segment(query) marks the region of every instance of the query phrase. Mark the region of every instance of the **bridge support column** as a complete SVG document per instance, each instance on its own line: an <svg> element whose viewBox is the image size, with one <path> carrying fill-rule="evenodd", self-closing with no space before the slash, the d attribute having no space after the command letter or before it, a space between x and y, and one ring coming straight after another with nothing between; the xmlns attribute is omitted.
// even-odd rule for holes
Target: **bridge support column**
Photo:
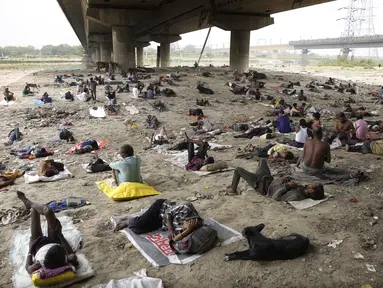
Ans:
<svg viewBox="0 0 383 288"><path fill-rule="evenodd" d="M308 64L308 55L310 51L307 49L303 49L302 52L302 64L303 66L307 66Z"/></svg>
<svg viewBox="0 0 383 288"><path fill-rule="evenodd" d="M138 47L136 48L137 50L136 49L137 57L137 67L142 67L144 66L143 59L143 47Z"/></svg>
<svg viewBox="0 0 383 288"><path fill-rule="evenodd" d="M181 37L178 35L151 35L151 39L156 42L161 44L160 45L160 59L161 67L170 67L170 44L177 41L181 40Z"/></svg>
<svg viewBox="0 0 383 288"><path fill-rule="evenodd" d="M104 43L100 43L100 51L101 61L106 62L110 62L111 60L112 47L112 43L110 42L102 42Z"/></svg>
<svg viewBox="0 0 383 288"><path fill-rule="evenodd" d="M160 46L160 59L161 67L170 67L170 43L161 43Z"/></svg>
<svg viewBox="0 0 383 288"><path fill-rule="evenodd" d="M349 53L350 55L351 49L349 48L343 48L342 51L342 56L348 59L349 57Z"/></svg>
<svg viewBox="0 0 383 288"><path fill-rule="evenodd" d="M143 56L144 52L143 48L148 46L151 44L148 42L136 42L136 47L137 63L137 67L143 67L144 65Z"/></svg>
<svg viewBox="0 0 383 288"><path fill-rule="evenodd" d="M136 67L135 54L135 38L133 26L112 26L113 53L114 61L118 63L121 68L125 70Z"/></svg>
<svg viewBox="0 0 383 288"><path fill-rule="evenodd" d="M272 59L274 60L278 60L278 50L273 50L272 53Z"/></svg>
<svg viewBox="0 0 383 288"><path fill-rule="evenodd" d="M83 61L86 68L86 69L90 69L88 68L92 67L91 62L92 62L91 55L89 54L84 54L84 56Z"/></svg>
<svg viewBox="0 0 383 288"><path fill-rule="evenodd" d="M249 66L249 61L250 39L250 30L231 30L230 51L230 68L234 70L247 70Z"/></svg>

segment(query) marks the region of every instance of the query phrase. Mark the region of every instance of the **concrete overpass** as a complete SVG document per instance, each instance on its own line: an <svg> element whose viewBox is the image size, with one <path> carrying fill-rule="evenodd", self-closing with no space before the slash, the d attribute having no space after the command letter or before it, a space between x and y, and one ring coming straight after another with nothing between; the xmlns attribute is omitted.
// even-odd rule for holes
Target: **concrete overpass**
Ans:
<svg viewBox="0 0 383 288"><path fill-rule="evenodd" d="M188 1L184 0L57 0L67 18L87 53L92 56L93 61L116 61L124 68L131 68L136 66L136 49L137 51L137 65L141 66L143 62L143 47L148 46L150 41L160 43L159 51L161 66L165 67L170 65L170 44L181 39L181 34L214 26L231 32L230 53L230 65L232 69L248 69L250 32L275 23L271 15L276 13L313 5L334 1L334 0L201 0Z"/></svg>
<svg viewBox="0 0 383 288"><path fill-rule="evenodd" d="M383 35L373 35L371 36L352 37L338 38L334 38L320 39L310 40L290 41L289 45L294 47L294 49L298 50L302 50L304 54L308 52L309 49L343 49L343 55L347 58L352 48L370 48L383 47Z"/></svg>

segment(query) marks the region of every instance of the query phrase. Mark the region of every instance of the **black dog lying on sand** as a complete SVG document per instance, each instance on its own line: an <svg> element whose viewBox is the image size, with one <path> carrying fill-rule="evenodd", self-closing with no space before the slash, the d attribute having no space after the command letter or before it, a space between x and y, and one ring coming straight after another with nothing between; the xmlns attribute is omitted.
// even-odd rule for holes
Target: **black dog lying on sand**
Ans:
<svg viewBox="0 0 383 288"><path fill-rule="evenodd" d="M309 244L309 239L299 234L292 234L276 239L271 239L264 236L260 233L266 225L260 224L252 227L246 227L242 232L243 236L248 239L249 249L244 251L235 252L230 254L225 254L224 261L241 260L267 261L280 260L287 260L296 258L302 255L307 251Z"/></svg>

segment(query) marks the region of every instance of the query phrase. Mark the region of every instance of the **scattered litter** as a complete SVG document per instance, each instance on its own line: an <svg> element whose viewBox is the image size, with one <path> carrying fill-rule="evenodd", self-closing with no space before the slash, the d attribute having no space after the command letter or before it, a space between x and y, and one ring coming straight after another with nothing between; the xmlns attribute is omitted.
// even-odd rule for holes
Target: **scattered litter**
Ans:
<svg viewBox="0 0 383 288"><path fill-rule="evenodd" d="M335 248L342 243L343 243L343 240L334 240L326 246L330 247Z"/></svg>
<svg viewBox="0 0 383 288"><path fill-rule="evenodd" d="M364 259L364 257L361 253L357 253L354 255L354 259Z"/></svg>
<svg viewBox="0 0 383 288"><path fill-rule="evenodd" d="M367 270L371 272L376 272L376 270L374 266L375 265L366 264Z"/></svg>

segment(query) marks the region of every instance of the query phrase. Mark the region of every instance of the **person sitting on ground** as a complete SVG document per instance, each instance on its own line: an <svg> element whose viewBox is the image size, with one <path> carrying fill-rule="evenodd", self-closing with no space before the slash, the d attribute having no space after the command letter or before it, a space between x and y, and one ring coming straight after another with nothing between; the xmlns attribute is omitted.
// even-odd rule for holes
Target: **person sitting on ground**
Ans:
<svg viewBox="0 0 383 288"><path fill-rule="evenodd" d="M114 231L117 231L127 227L135 233L138 234L142 234L154 231L161 228L162 230L167 231L169 240L178 241L183 239L193 233L194 231L203 226L203 220L190 202L186 202L185 204L178 204L165 199L157 199L143 214L134 218L122 221L117 224ZM189 243L185 243L186 246Z"/></svg>
<svg viewBox="0 0 383 288"><path fill-rule="evenodd" d="M324 190L323 185L319 184L299 185L295 182L291 182L289 178L283 178L274 179L271 175L266 159L260 159L258 163L258 170L256 173L252 173L238 166L234 171L232 183L226 190L228 195L234 195L238 194L237 189L240 179L243 178L251 187L264 196L270 197L277 201L300 201L309 198L316 200L324 199Z"/></svg>
<svg viewBox="0 0 383 288"><path fill-rule="evenodd" d="M84 88L83 92L75 96L81 101L86 102L88 102L91 98L91 96L89 94L89 90L86 88Z"/></svg>
<svg viewBox="0 0 383 288"><path fill-rule="evenodd" d="M67 91L64 96L65 100L70 101L74 101L74 95L69 91Z"/></svg>
<svg viewBox="0 0 383 288"><path fill-rule="evenodd" d="M356 136L357 139L363 141L366 139L366 136L369 130L367 122L364 120L362 115L358 115L357 117L357 121L354 124Z"/></svg>
<svg viewBox="0 0 383 288"><path fill-rule="evenodd" d="M302 169L304 173L311 176L315 176L321 179L327 180L340 181L346 181L354 178L358 178L360 182L365 175L359 172L355 174L351 174L348 172L341 169L330 168L324 166L324 162L331 163L331 158L330 147L328 143L322 141L323 132L321 127L320 127L313 131L314 139L307 140L304 146L303 154L299 160L298 159L297 167L299 167L300 159L303 158Z"/></svg>
<svg viewBox="0 0 383 288"><path fill-rule="evenodd" d="M299 148L303 148L305 144L309 137L312 138L313 138L313 136L312 132L307 126L306 120L305 119L301 119L299 123L299 127L297 127L296 132L295 140L288 144L291 146L293 146Z"/></svg>
<svg viewBox="0 0 383 288"><path fill-rule="evenodd" d="M65 128L60 128L59 139L62 140L66 140L67 142L74 143L75 141L74 137L72 132Z"/></svg>
<svg viewBox="0 0 383 288"><path fill-rule="evenodd" d="M284 114L286 113L281 109L279 112L279 116L276 120L276 126L277 130L281 133L288 133L292 132L291 129L290 120L288 114Z"/></svg>
<svg viewBox="0 0 383 288"><path fill-rule="evenodd" d="M302 113L302 111L298 110L297 107L297 103L293 103L293 106L290 111L290 117L299 117L303 116Z"/></svg>
<svg viewBox="0 0 383 288"><path fill-rule="evenodd" d="M151 99L155 98L154 97L154 93L152 89L149 89L149 86L148 88L144 95L144 98Z"/></svg>
<svg viewBox="0 0 383 288"><path fill-rule="evenodd" d="M214 158L207 155L207 152L210 147L208 143L203 141L202 139L190 139L186 133L185 132L185 136L188 144L187 149L188 147L188 164L185 166L186 170L191 171L198 171L205 165L214 163ZM198 149L197 153L195 153L194 144L198 144Z"/></svg>
<svg viewBox="0 0 383 288"><path fill-rule="evenodd" d="M29 249L26 261L26 271L30 274L40 269L56 269L71 265L76 266L78 265L77 256L62 233L62 226L60 222L56 217L54 213L50 207L46 205L30 201L23 192L17 191L17 196L24 204L26 208L31 210L31 235L29 245ZM48 235L44 236L41 226L40 219L40 215L45 216L48 225Z"/></svg>
<svg viewBox="0 0 383 288"><path fill-rule="evenodd" d="M7 102L14 100L14 93L8 90L10 89L7 87L6 87L3 93L4 97L4 100Z"/></svg>
<svg viewBox="0 0 383 288"><path fill-rule="evenodd" d="M325 162L330 163L331 161L330 145L327 143L322 141L323 133L322 129L323 128L319 127L313 130L313 139L308 139L304 145L303 155L301 157L298 161L297 166L298 168L300 165L300 161L303 157L302 169L304 173L310 175L314 175L321 174L323 170Z"/></svg>
<svg viewBox="0 0 383 288"><path fill-rule="evenodd" d="M52 103L53 99L50 97L49 96L47 92L45 92L41 98L41 100L44 104L51 103Z"/></svg>
<svg viewBox="0 0 383 288"><path fill-rule="evenodd" d="M33 93L28 85L26 85L22 93L24 94L22 95L26 95L33 94Z"/></svg>
<svg viewBox="0 0 383 288"><path fill-rule="evenodd" d="M318 129L316 128L321 127L320 113L319 112L315 112L311 115L313 115L313 120L310 120L307 124L307 125L311 130Z"/></svg>
<svg viewBox="0 0 383 288"><path fill-rule="evenodd" d="M365 141L364 140L363 145L354 146L352 145L347 145L345 146L345 150L348 152L358 152L364 154L370 154L379 155L383 155L383 140L378 140L376 141Z"/></svg>
<svg viewBox="0 0 383 288"><path fill-rule="evenodd" d="M256 88L255 95L254 95L256 100L260 100L262 96L262 94L259 90L259 88Z"/></svg>
<svg viewBox="0 0 383 288"><path fill-rule="evenodd" d="M337 136L342 143L342 147L343 146L348 143L355 131L355 129L353 123L349 120L348 120L343 112L339 113L339 114L335 123L335 133L331 133L330 139L332 142Z"/></svg>
<svg viewBox="0 0 383 288"><path fill-rule="evenodd" d="M112 169L114 179L116 184L119 185L126 182L135 182L142 183L141 172L141 160L139 157L135 157L133 147L127 144L120 147L120 155L123 160L113 162L109 165Z"/></svg>
<svg viewBox="0 0 383 288"><path fill-rule="evenodd" d="M106 93L107 101L107 105L115 105L117 103L116 98L116 91L110 91Z"/></svg>
<svg viewBox="0 0 383 288"><path fill-rule="evenodd" d="M298 100L301 101L307 101L307 96L304 95L304 90L300 90L300 92L298 96Z"/></svg>
<svg viewBox="0 0 383 288"><path fill-rule="evenodd" d="M201 115L200 114L197 118L197 126L195 129L195 133L198 134L203 134L209 132L213 130L213 124L207 119L203 119Z"/></svg>

